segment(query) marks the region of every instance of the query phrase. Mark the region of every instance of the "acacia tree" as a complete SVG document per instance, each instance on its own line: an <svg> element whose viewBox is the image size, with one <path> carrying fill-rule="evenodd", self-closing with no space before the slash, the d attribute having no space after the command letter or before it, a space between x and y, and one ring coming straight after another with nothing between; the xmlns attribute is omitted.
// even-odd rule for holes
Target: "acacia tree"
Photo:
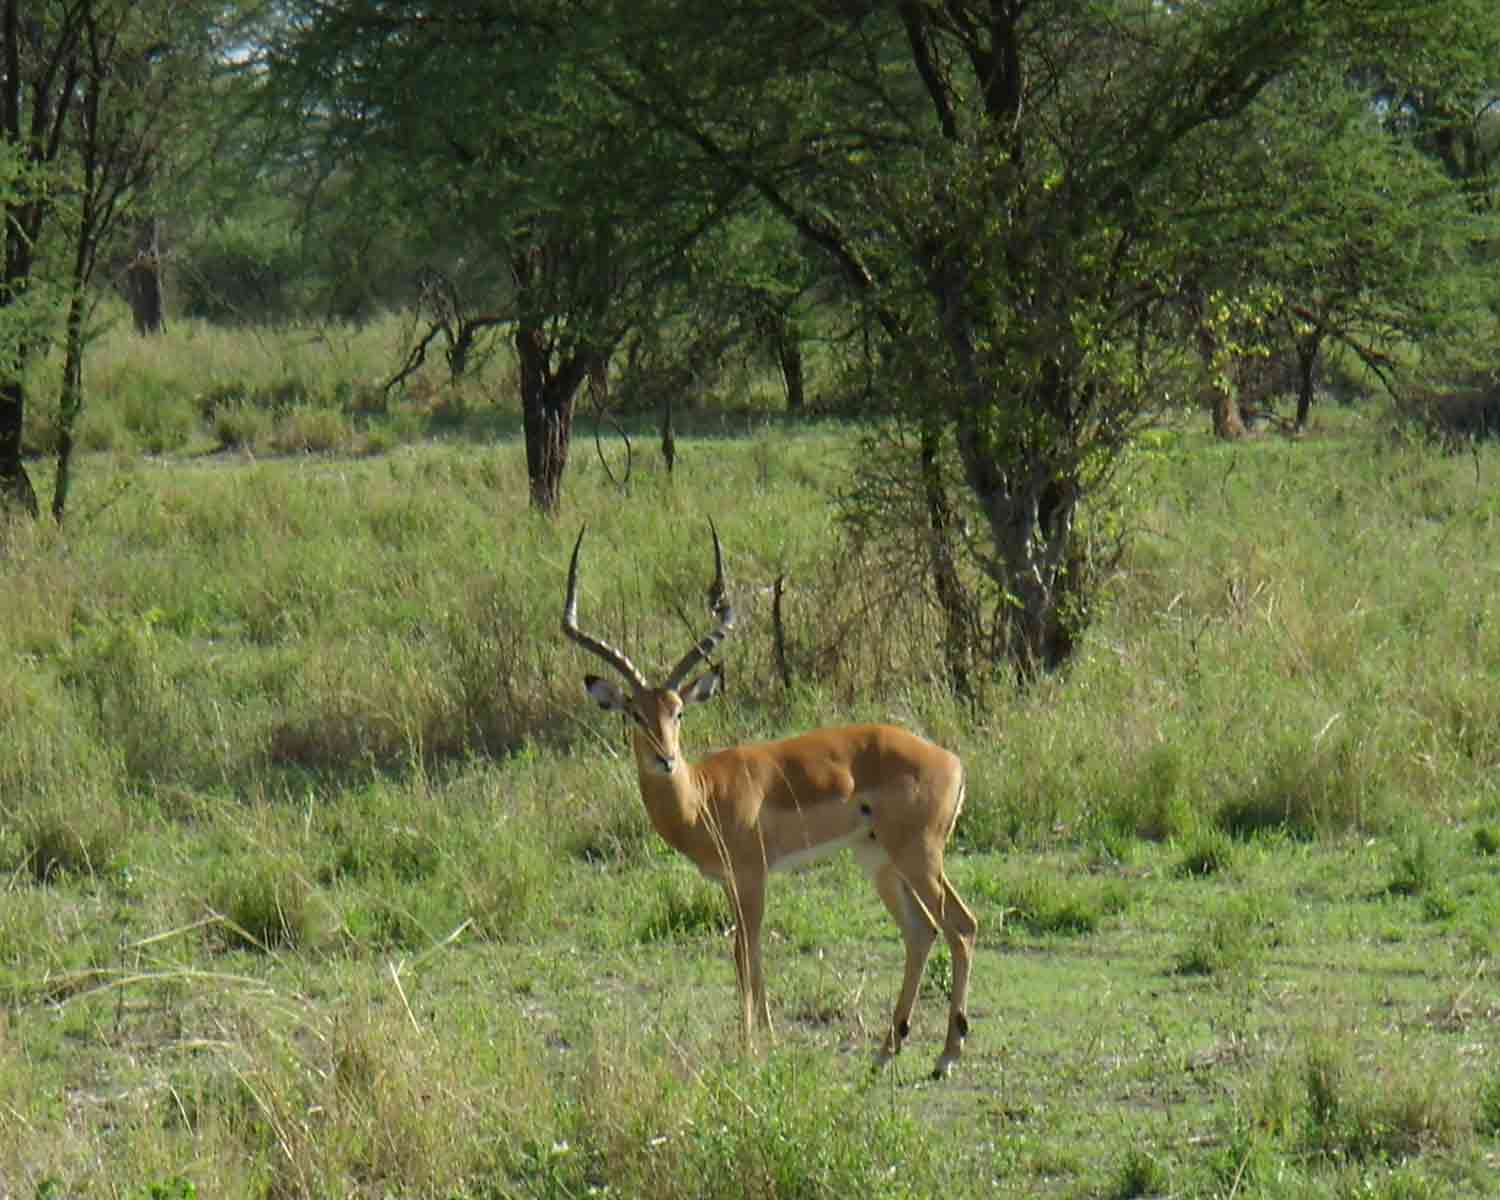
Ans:
<svg viewBox="0 0 1500 1200"><path fill-rule="evenodd" d="M1217 185L1203 196L1203 211L1180 210L1195 233L1187 279L1193 284L1180 299L1185 330L1195 337L1209 380L1205 389L1214 408L1214 429L1221 438L1240 435L1238 382L1267 378L1266 354L1292 368L1290 385L1296 393L1295 429L1305 428L1313 399L1315 371L1325 350L1340 344L1392 388L1401 386L1393 370L1397 361L1437 365L1482 342L1488 288L1475 248L1494 236L1493 218L1473 203L1469 185L1445 176L1439 163L1393 127L1385 107L1335 63L1317 64L1269 86L1262 102L1225 126L1218 144L1202 147ZM1184 160L1179 175L1197 169Z"/></svg>
<svg viewBox="0 0 1500 1200"><path fill-rule="evenodd" d="M70 245L63 330L63 362L58 414L57 463L52 504L53 517L63 520L70 487L74 425L83 405L83 369L86 325L93 281L101 256L152 182L182 145L190 109L184 93L211 77L216 59L214 23L223 13L179 0L95 0L82 14L77 56L78 82L67 133L67 171L62 177L65 219L58 222Z"/></svg>
<svg viewBox="0 0 1500 1200"><path fill-rule="evenodd" d="M62 330L66 350L61 390L59 468L52 509L60 519L67 501L72 423L82 403L82 367L88 291L99 256L153 171L182 148L182 84L211 75L218 45L211 35L248 7L215 0L56 0L24 5L15 0L0 0L0 169L3 173L4 266L0 284L0 498L35 516L40 508L22 457L28 364Z"/></svg>
<svg viewBox="0 0 1500 1200"><path fill-rule="evenodd" d="M1437 161L1382 130L1364 97L1325 79L1317 82L1335 97L1320 106L1322 119L1311 145L1306 123L1295 120L1306 104L1288 105L1276 173L1318 179L1319 189L1297 188L1290 195L1301 199L1280 214L1281 236L1268 243L1256 257L1254 269L1275 297L1275 319L1293 348L1297 370L1296 429L1305 428L1314 396L1314 373L1320 355L1331 343L1344 346L1393 387L1391 345L1411 346L1422 362L1443 369L1448 359L1483 340L1481 331L1492 319L1486 304L1487 280L1473 250L1495 232L1493 219L1445 174Z"/></svg>
<svg viewBox="0 0 1500 1200"><path fill-rule="evenodd" d="M0 7L0 170L4 173L0 191L3 202L3 271L0 275L0 506L13 505L35 517L40 509L23 460L22 447L26 401L25 376L28 363L47 335L50 312L34 288L39 243L48 220L56 213L56 164L65 144L65 127L76 98L81 68L78 47L91 0L71 0L23 4L18 0L4 0Z"/></svg>
<svg viewBox="0 0 1500 1200"><path fill-rule="evenodd" d="M383 213L441 256L446 275L463 269L465 295L487 295L484 311L511 332L517 362L532 505L547 514L558 511L578 391L586 379L601 377L610 356L680 267L685 250L728 213L740 185L704 187L695 172L688 188L678 173L661 170L650 132L623 124L617 99L579 84L579 64L594 44L595 31L567 26L563 5L460 0L439 7L415 0L313 0L287 6L294 16L274 54L273 95L304 129L312 123L311 155L369 215Z"/></svg>
<svg viewBox="0 0 1500 1200"><path fill-rule="evenodd" d="M726 11L677 0L590 9L616 17L611 52L594 62L593 76L653 128L675 137L696 169L742 183L839 269L848 302L864 308L880 331L895 455L865 457L880 473L857 493L868 530L906 542L919 515L927 581L946 615L949 665L960 688L972 650L1012 663L1027 676L1068 658L1089 592L1079 507L1102 487L1137 424L1152 411L1156 364L1178 351L1164 298L1176 294L1194 269L1197 239L1219 219L1209 198L1231 179L1210 150L1224 126L1271 98L1267 87L1313 63L1446 51L1427 36L1443 5L1382 0L1235 0L1173 6L1129 0L918 0L886 5L830 5L817 0ZM1270 237L1284 196L1235 194L1245 238ZM893 498L903 507L871 512L871 496Z"/></svg>

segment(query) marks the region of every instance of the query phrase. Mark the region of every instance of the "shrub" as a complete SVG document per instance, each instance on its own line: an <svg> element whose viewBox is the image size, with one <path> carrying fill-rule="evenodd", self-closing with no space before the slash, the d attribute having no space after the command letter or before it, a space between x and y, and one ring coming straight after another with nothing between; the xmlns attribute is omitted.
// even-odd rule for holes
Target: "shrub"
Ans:
<svg viewBox="0 0 1500 1200"><path fill-rule="evenodd" d="M1421 825L1403 839L1394 858L1391 877L1386 886L1389 893L1394 895L1413 896L1427 894L1439 885L1445 874L1444 861L1436 838L1428 827Z"/></svg>
<svg viewBox="0 0 1500 1200"><path fill-rule="evenodd" d="M299 407L290 410L276 420L270 439L271 447L280 453L327 453L346 448L352 443L354 435L348 420L340 413L329 408Z"/></svg>
<svg viewBox="0 0 1500 1200"><path fill-rule="evenodd" d="M1357 1070L1348 1048L1329 1038L1310 1047L1303 1068L1307 1107L1306 1142L1312 1151L1335 1161L1399 1160L1436 1148L1454 1148L1469 1129L1454 1091L1440 1071L1425 1077L1408 1075L1398 1066L1387 1064L1381 1076L1364 1075Z"/></svg>
<svg viewBox="0 0 1500 1200"><path fill-rule="evenodd" d="M280 856L253 853L240 859L211 889L208 903L221 919L221 934L230 946L267 952L307 945L314 941L317 930L309 882L295 866Z"/></svg>
<svg viewBox="0 0 1500 1200"><path fill-rule="evenodd" d="M1127 1151L1117 1171L1116 1181L1109 1194L1117 1200L1136 1200L1143 1197L1166 1195L1170 1192L1170 1177L1165 1167L1159 1159L1142 1148L1134 1147Z"/></svg>
<svg viewBox="0 0 1500 1200"><path fill-rule="evenodd" d="M1178 974L1207 976L1245 973L1252 969L1268 941L1265 917L1254 902L1233 903L1212 916L1204 926L1191 936L1176 958L1173 970Z"/></svg>
<svg viewBox="0 0 1500 1200"><path fill-rule="evenodd" d="M1177 872L1183 876L1204 877L1217 874L1227 869L1232 862L1234 851L1233 843L1226 834L1217 830L1206 830L1186 847L1177 865Z"/></svg>
<svg viewBox="0 0 1500 1200"><path fill-rule="evenodd" d="M721 889L684 870L670 869L661 873L653 903L640 927L639 940L644 943L675 940L681 938L721 934L727 930L730 920Z"/></svg>

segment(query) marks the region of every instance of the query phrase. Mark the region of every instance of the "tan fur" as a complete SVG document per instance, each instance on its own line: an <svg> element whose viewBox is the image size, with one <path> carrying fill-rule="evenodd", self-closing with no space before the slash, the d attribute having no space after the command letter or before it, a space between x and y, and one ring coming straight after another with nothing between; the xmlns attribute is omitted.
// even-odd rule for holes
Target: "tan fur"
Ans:
<svg viewBox="0 0 1500 1200"><path fill-rule="evenodd" d="M735 955L747 1039L756 1025L771 1029L761 958L761 930L768 874L785 863L816 857L819 847L851 847L901 930L907 953L903 983L882 1051L882 1059L896 1054L908 1029L925 963L938 931L947 937L954 964L948 1035L935 1074L946 1075L960 1057L967 1026L966 996L978 923L943 873L944 848L963 804L964 772L957 756L901 728L875 724L825 729L778 741L730 747L691 764L684 761L680 743L681 696L669 689L645 689L629 700L635 724L633 742L642 797L653 827L672 846L725 886L736 915Z"/></svg>

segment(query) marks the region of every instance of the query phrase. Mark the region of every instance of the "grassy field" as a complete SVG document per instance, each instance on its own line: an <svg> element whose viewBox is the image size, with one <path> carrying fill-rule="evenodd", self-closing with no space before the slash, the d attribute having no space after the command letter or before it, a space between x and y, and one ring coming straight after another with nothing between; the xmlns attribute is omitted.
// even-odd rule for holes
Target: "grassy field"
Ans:
<svg viewBox="0 0 1500 1200"><path fill-rule="evenodd" d="M462 400L438 391L381 411L348 363L317 368L189 330L181 342L106 354L68 525L13 523L0 532L0 1195L23 1197L989 1196L1415 1198L1493 1195L1500 1180L1500 453L1449 456L1393 440L1375 415L1342 414L1308 439L1219 446L1193 430L1162 437L1133 471L1135 536L1074 665L1023 694L996 683L978 715L955 706L934 683L936 624L909 581L886 578L844 542L828 499L848 470L848 430L704 412L671 477L645 448L623 493L580 441L557 526L533 517L500 377ZM728 694L691 714L688 745L699 750L856 718L900 721L960 752L970 784L948 871L981 920L968 1058L947 1083L925 1080L942 1035L946 958L936 954L908 1050L884 1075L869 1070L900 977L900 939L852 862L774 881L766 951L776 1044L740 1053L726 903L648 830L621 728L582 696L589 660L557 633L568 553L580 521L591 525L582 599L586 622L660 672L705 624L709 515L722 533L742 627L724 647ZM785 574L790 689L772 653L769 586ZM329 436L301 446L287 432L300 422Z"/></svg>

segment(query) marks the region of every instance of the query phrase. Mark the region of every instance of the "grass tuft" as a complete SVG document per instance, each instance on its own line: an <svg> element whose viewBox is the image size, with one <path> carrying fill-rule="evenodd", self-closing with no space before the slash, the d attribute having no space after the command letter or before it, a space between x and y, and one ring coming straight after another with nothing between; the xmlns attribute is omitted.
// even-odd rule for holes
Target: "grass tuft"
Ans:
<svg viewBox="0 0 1500 1200"><path fill-rule="evenodd" d="M1109 1194L1116 1200L1138 1200L1143 1197L1164 1196L1171 1194L1170 1172L1158 1157L1139 1147L1134 1147L1127 1151L1117 1170L1116 1178Z"/></svg>
<svg viewBox="0 0 1500 1200"><path fill-rule="evenodd" d="M235 866L214 882L208 897L209 906L220 919L220 934L229 947L269 952L313 946L319 931L310 884L293 863L272 854L253 852L243 856Z"/></svg>
<svg viewBox="0 0 1500 1200"><path fill-rule="evenodd" d="M652 903L640 925L637 938L644 944L723 934L730 928L731 920L722 889L703 880L694 873L673 869L660 873Z"/></svg>
<svg viewBox="0 0 1500 1200"><path fill-rule="evenodd" d="M1414 1075L1398 1070L1372 1074L1359 1070L1347 1048L1327 1038L1309 1048L1305 1062L1306 1116L1305 1140L1312 1151L1331 1161L1357 1163L1372 1160L1398 1162L1430 1150L1452 1150L1464 1140L1471 1127L1453 1090L1439 1075Z"/></svg>
<svg viewBox="0 0 1500 1200"><path fill-rule="evenodd" d="M1229 902L1212 914L1202 926L1190 935L1176 955L1173 967L1174 973L1191 976L1242 976L1257 969L1271 937L1270 922L1261 905L1252 899Z"/></svg>
<svg viewBox="0 0 1500 1200"><path fill-rule="evenodd" d="M1404 837L1399 844L1391 866L1391 876L1385 888L1389 894L1402 896L1422 896L1434 893L1448 873L1438 838L1431 829L1425 826L1418 826Z"/></svg>
<svg viewBox="0 0 1500 1200"><path fill-rule="evenodd" d="M1233 862L1235 852L1233 842L1220 830L1205 830L1185 847L1176 867L1177 872L1184 876L1200 878L1218 875L1228 870Z"/></svg>

